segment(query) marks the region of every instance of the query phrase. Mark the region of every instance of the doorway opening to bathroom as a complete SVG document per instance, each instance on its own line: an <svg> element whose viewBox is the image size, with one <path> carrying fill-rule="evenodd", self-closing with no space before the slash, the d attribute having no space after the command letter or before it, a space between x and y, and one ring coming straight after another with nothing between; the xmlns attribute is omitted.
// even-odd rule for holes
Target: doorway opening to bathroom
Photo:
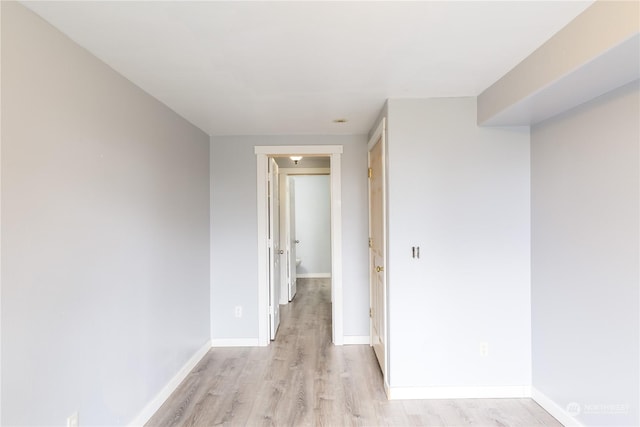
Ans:
<svg viewBox="0 0 640 427"><path fill-rule="evenodd" d="M291 157L274 157L278 170L279 179L280 241L280 251L283 257L280 261L281 269L280 279L281 287L279 294L280 305L286 305L295 298L298 283L319 286L330 289L331 271L331 252L330 209L331 205L330 192L330 157L311 157L293 156Z"/></svg>
<svg viewBox="0 0 640 427"><path fill-rule="evenodd" d="M342 278L342 232L341 209L341 177L340 170L342 146L255 146L257 161L258 265L259 343L265 347L275 336L279 320L279 303L293 299L296 290L282 284L293 271L295 260L300 256L291 257L291 249L298 237L287 246L287 240L280 240L280 233L287 225L279 215L283 210L280 205L287 200L282 197L287 192L286 185L295 185L295 176L324 176L328 180L330 199L329 214L330 243L330 271L319 272L315 271L305 273L316 275L321 272L330 277L331 285L332 342L336 345L343 345ZM304 163L292 166L291 156L301 156L305 159ZM308 263L311 268L312 259L308 258ZM306 262L302 259L302 265Z"/></svg>

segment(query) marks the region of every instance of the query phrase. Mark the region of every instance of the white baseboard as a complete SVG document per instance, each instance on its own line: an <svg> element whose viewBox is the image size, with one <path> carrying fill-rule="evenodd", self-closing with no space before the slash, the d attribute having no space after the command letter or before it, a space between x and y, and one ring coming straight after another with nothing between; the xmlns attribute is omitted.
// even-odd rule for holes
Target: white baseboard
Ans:
<svg viewBox="0 0 640 427"><path fill-rule="evenodd" d="M532 399L562 424L567 427L583 427L583 424L579 422L576 418L572 416L563 408L543 393L534 387L532 387L531 394Z"/></svg>
<svg viewBox="0 0 640 427"><path fill-rule="evenodd" d="M331 273L305 273L303 274L296 274L296 278L331 278Z"/></svg>
<svg viewBox="0 0 640 427"><path fill-rule="evenodd" d="M522 398L531 397L531 390L530 386L481 386L479 387L389 387L387 393L389 400L429 399L453 399L476 398Z"/></svg>
<svg viewBox="0 0 640 427"><path fill-rule="evenodd" d="M255 347L260 346L259 339L257 338L242 338L238 339L213 339L211 343L211 347Z"/></svg>
<svg viewBox="0 0 640 427"><path fill-rule="evenodd" d="M207 353L211 348L211 342L209 341L196 352L174 376L129 424L129 426L142 426L149 421L149 420L180 384Z"/></svg>
<svg viewBox="0 0 640 427"><path fill-rule="evenodd" d="M370 338L367 334L367 336L344 336L343 339L343 344L346 345L359 345L364 344L369 345L370 343Z"/></svg>

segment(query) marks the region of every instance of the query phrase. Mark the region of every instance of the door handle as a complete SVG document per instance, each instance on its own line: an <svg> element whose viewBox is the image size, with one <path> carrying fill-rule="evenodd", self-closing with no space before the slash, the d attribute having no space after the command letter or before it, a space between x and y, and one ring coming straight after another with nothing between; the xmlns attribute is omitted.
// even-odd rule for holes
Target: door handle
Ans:
<svg viewBox="0 0 640 427"><path fill-rule="evenodd" d="M284 250L279 250L279 254L282 254L280 255L284 254Z"/></svg>
<svg viewBox="0 0 640 427"><path fill-rule="evenodd" d="M301 242L298 240L293 241L297 244Z"/></svg>
<svg viewBox="0 0 640 427"><path fill-rule="evenodd" d="M384 271L384 268L381 266L377 266L375 267L376 271L376 272L380 272Z"/></svg>

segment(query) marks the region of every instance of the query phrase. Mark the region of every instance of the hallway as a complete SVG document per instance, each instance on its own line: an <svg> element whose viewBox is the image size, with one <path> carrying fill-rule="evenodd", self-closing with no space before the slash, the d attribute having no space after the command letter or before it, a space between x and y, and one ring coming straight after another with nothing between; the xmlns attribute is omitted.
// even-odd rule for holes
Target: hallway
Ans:
<svg viewBox="0 0 640 427"><path fill-rule="evenodd" d="M489 426L561 426L558 422L530 399L416 400L388 401L384 392L381 375L371 348L367 345L355 345L338 347L331 345L331 304L329 279L299 279L297 296L292 303L282 307L280 328L276 339L269 347L237 348L213 348L151 419L147 426L211 426L215 425L280 426L352 426L449 426L466 425Z"/></svg>

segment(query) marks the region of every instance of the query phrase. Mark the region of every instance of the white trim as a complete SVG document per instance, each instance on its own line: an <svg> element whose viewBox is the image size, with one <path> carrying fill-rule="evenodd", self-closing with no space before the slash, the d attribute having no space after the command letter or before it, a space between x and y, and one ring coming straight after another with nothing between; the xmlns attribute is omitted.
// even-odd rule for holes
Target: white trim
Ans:
<svg viewBox="0 0 640 427"><path fill-rule="evenodd" d="M211 342L207 341L185 364L170 380L160 391L142 410L129 424L129 426L144 426L155 413L203 358L211 348Z"/></svg>
<svg viewBox="0 0 640 427"><path fill-rule="evenodd" d="M428 399L456 399L479 398L526 398L531 396L531 386L481 386L479 387L389 387L387 392L389 400Z"/></svg>
<svg viewBox="0 0 640 427"><path fill-rule="evenodd" d="M257 338L238 338L240 339L232 338L226 339L218 339L212 340L211 346L214 348L221 347L253 347L260 346L260 340Z"/></svg>
<svg viewBox="0 0 640 427"><path fill-rule="evenodd" d="M369 345L370 343L370 336L344 336L343 339L343 344L348 345Z"/></svg>
<svg viewBox="0 0 640 427"><path fill-rule="evenodd" d="M330 162L331 208L331 247L332 269L332 336L334 345L343 345L343 301L342 278L342 217L341 194L341 160L342 146L340 146L339 151L335 151L331 156Z"/></svg>
<svg viewBox="0 0 640 427"><path fill-rule="evenodd" d="M269 345L269 318L268 313L269 297L268 290L269 282L268 278L267 233L267 160L269 156L302 154L307 155L330 155L331 214L332 292L332 338L335 345L343 345L342 257L342 226L341 203L341 155L344 147L336 145L311 145L309 146L255 146L257 173L257 206L258 282L258 345L263 346Z"/></svg>
<svg viewBox="0 0 640 427"><path fill-rule="evenodd" d="M572 426L579 427L584 426L576 418L567 413L566 409L560 406L550 398L533 386L531 392L531 398L539 405L562 424L568 427Z"/></svg>
<svg viewBox="0 0 640 427"><path fill-rule="evenodd" d="M304 274L296 274L297 279L298 278L332 278L331 273L306 273Z"/></svg>

